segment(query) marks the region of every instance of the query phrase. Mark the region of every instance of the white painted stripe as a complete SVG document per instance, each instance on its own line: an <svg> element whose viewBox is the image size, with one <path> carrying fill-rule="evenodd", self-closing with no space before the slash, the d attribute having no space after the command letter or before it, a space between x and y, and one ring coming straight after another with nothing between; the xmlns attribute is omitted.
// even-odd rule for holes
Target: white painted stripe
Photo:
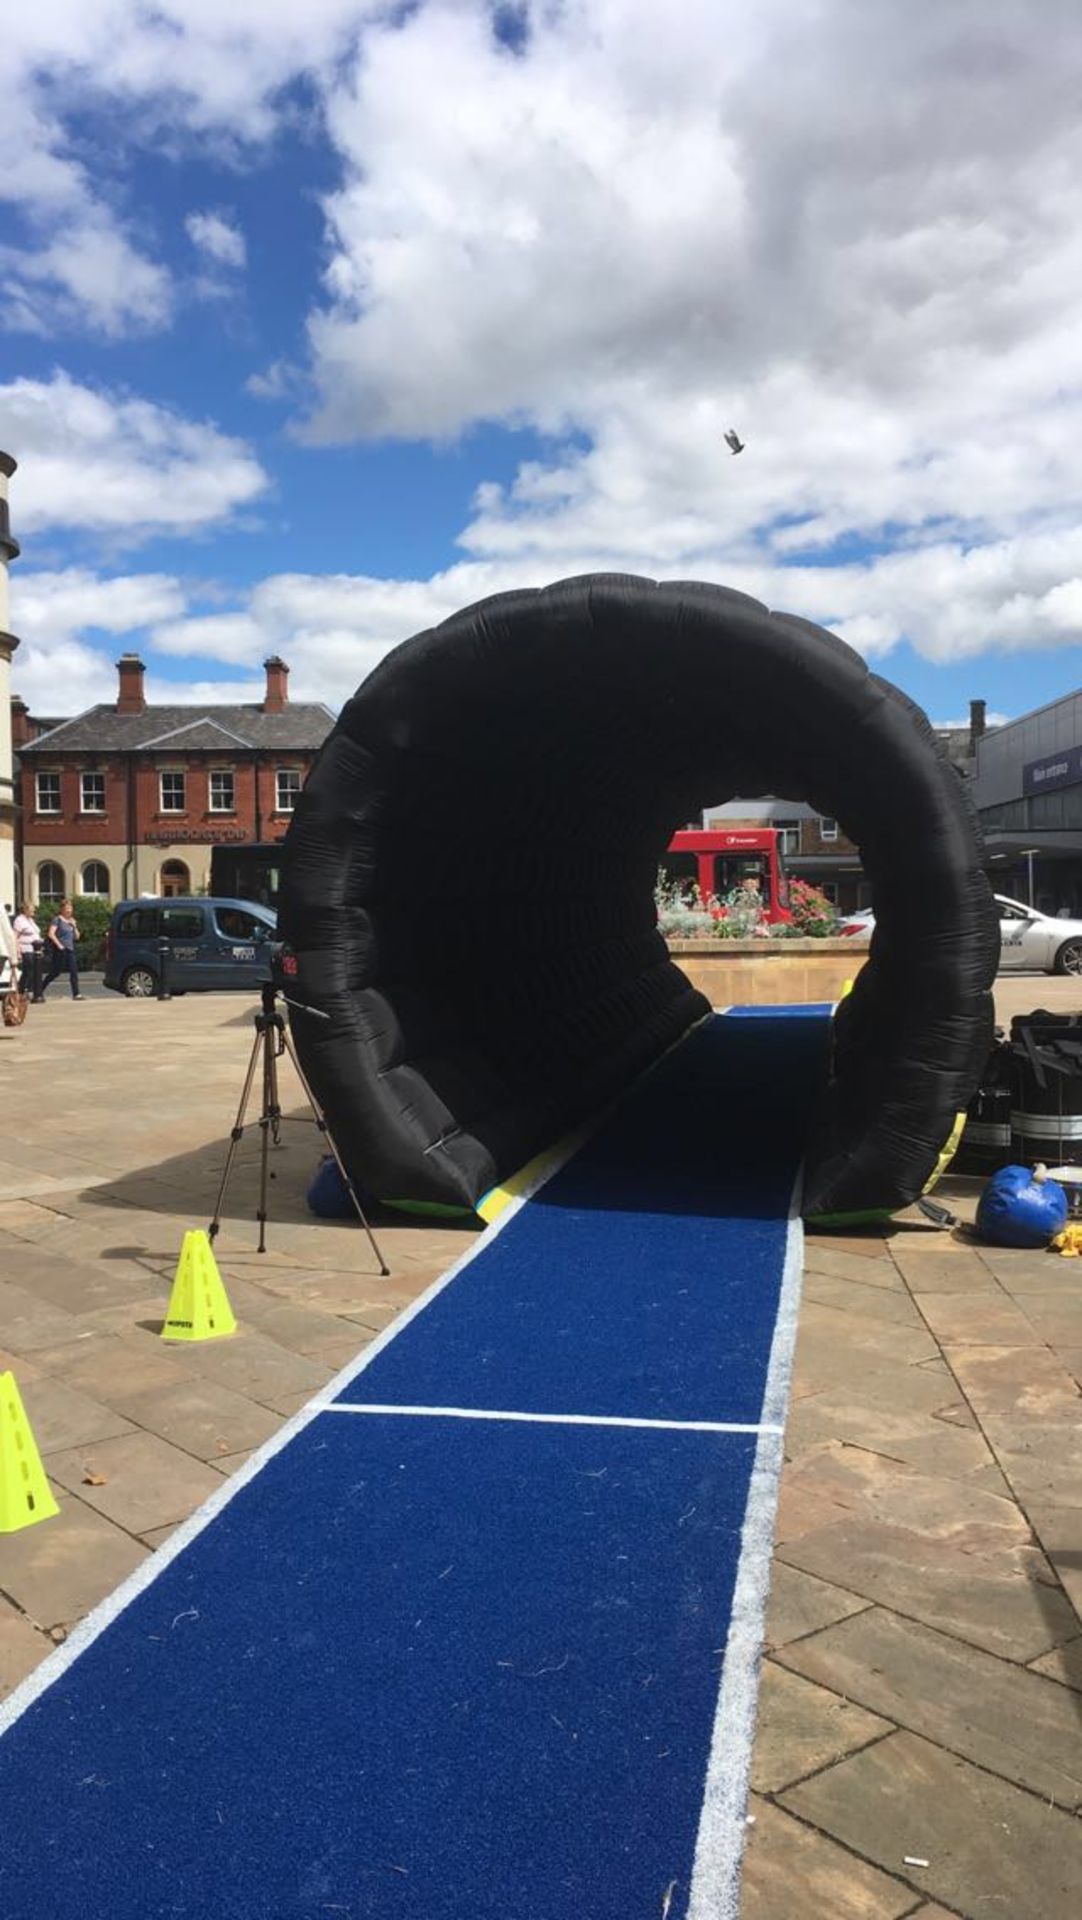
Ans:
<svg viewBox="0 0 1082 1920"><path fill-rule="evenodd" d="M536 1181L510 1204L471 1244L466 1253L416 1299L354 1360L350 1362L213 1494L111 1594L86 1616L55 1652L49 1655L0 1705L0 1738L50 1686L54 1684L122 1613L221 1512L236 1495L361 1373L505 1228L533 1194L561 1168L574 1149L570 1144L565 1154L548 1163Z"/></svg>
<svg viewBox="0 0 1082 1920"><path fill-rule="evenodd" d="M757 1702L760 1655L773 1549L773 1534L783 1453L783 1436L799 1310L804 1244L801 1215L802 1173L798 1173L792 1194L778 1314L769 1361L762 1412L764 1420L754 1460L707 1770L686 1920L739 1920L741 1863L746 1833L746 1811Z"/></svg>
<svg viewBox="0 0 1082 1920"><path fill-rule="evenodd" d="M374 1415L462 1419L545 1424L733 1434L759 1434L765 1431L782 1432L782 1427L766 1428L759 1424L650 1418L496 1410L438 1406L337 1402L321 1410L333 1414Z"/></svg>

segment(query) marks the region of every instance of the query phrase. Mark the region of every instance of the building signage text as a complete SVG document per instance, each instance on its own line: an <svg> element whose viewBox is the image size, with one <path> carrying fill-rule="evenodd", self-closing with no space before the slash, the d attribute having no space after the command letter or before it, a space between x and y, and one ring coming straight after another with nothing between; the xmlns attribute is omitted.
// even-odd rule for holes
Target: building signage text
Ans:
<svg viewBox="0 0 1082 1920"><path fill-rule="evenodd" d="M212 835L207 829L168 828L148 830L143 837L145 844L159 846L183 843L219 844L226 842L244 841L248 836L243 828L223 828L214 830Z"/></svg>
<svg viewBox="0 0 1082 1920"><path fill-rule="evenodd" d="M1082 747L1072 747L1023 765L1023 794L1029 795L1068 786L1082 782Z"/></svg>

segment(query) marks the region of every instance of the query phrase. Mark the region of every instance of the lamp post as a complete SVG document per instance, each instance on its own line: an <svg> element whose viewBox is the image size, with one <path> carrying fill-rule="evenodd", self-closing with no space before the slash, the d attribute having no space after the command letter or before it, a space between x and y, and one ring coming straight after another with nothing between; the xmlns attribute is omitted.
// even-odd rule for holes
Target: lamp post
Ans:
<svg viewBox="0 0 1082 1920"><path fill-rule="evenodd" d="M1027 859L1028 881L1028 905L1032 908L1034 904L1034 858L1039 849L1030 848L1023 850L1023 856Z"/></svg>

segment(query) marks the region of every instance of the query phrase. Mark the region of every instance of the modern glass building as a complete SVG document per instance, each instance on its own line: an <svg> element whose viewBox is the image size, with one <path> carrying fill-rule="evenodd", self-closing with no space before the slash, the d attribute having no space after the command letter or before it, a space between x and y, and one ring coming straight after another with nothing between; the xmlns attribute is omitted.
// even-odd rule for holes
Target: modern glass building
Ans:
<svg viewBox="0 0 1082 1920"><path fill-rule="evenodd" d="M984 832L989 872L996 890L1052 914L1065 910L1073 917L1082 918L1082 691L1077 691L986 734L978 741L973 786L974 798Z"/></svg>

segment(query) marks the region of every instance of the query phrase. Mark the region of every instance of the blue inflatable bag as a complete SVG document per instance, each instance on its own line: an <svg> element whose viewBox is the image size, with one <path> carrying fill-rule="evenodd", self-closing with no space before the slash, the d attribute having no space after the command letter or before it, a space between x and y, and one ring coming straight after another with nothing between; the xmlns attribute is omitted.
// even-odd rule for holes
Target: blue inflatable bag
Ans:
<svg viewBox="0 0 1082 1920"><path fill-rule="evenodd" d="M319 1218L337 1220L356 1220L357 1216L347 1188L335 1159L327 1155L322 1161L307 1190L306 1198L309 1209Z"/></svg>
<svg viewBox="0 0 1082 1920"><path fill-rule="evenodd" d="M977 1209L976 1224L978 1233L990 1243L1011 1247L1036 1249L1045 1247L1065 1225L1068 1211L1067 1195L1059 1184L1048 1177L1043 1166L1032 1169L1011 1164L997 1172L984 1188Z"/></svg>

